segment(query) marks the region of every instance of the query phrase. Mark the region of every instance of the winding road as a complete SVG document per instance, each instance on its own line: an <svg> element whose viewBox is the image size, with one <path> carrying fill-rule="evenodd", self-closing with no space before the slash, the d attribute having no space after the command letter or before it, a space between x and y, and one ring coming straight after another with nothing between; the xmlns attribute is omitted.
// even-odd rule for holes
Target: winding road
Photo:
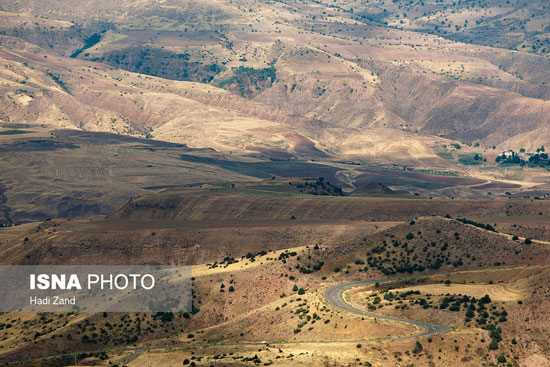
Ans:
<svg viewBox="0 0 550 367"><path fill-rule="evenodd" d="M132 360L144 352L154 350L164 350L168 351L183 350L205 347L220 346L251 346L274 345L305 344L310 344L319 343L323 344L344 343L363 343L409 339L444 333L451 330L448 326L441 325L392 317L364 311L353 307L344 301L343 292L348 289L356 287L398 280L417 278L417 276L410 277L396 278L364 281L334 285L326 289L324 293L324 297L331 306L358 315L372 317L382 320L394 321L419 327L425 329L422 333L410 335L372 339L347 340L343 341L302 341L286 342L282 341L266 342L219 343L158 347L128 347L103 349L90 351L85 351L85 353L94 354L105 352L118 352L129 351L134 353L122 361L127 362ZM74 352L55 354L16 361L11 361L11 363L18 363L55 358L73 356L80 354L82 352Z"/></svg>
<svg viewBox="0 0 550 367"><path fill-rule="evenodd" d="M74 356L83 352L91 354L106 352L119 352L128 351L135 352L131 356L127 357L128 362L146 351L157 350L164 350L168 351L183 350L216 346L251 346L274 345L309 344L333 344L356 343L363 343L411 339L426 336L434 335L447 332L452 329L443 325L411 320L402 319L395 317L382 315L355 308L347 303L342 296L344 291L355 287L387 282L392 281L418 278L427 276L425 275L362 281L335 285L325 289L324 296L330 306L355 314L363 316L372 317L381 320L393 321L411 325L424 329L423 333L412 334L412 335L370 339L347 340L337 341L286 341L258 342L224 343L217 343L185 345L138 347L130 347L114 348L86 351L62 353L8 362L9 363L18 363L70 356ZM441 273L439 274L432 274L429 276L440 275L449 273Z"/></svg>
<svg viewBox="0 0 550 367"><path fill-rule="evenodd" d="M416 278L414 277L408 277L404 278L393 278L389 279L364 281L334 285L326 289L323 296L332 307L338 308L357 315L372 317L383 320L394 321L419 327L424 329L423 333L404 336L383 338L378 340L398 340L415 338L443 333L450 331L452 329L447 326L424 322L404 319L390 316L382 315L358 309L352 306L345 301L343 296L343 292L349 289L356 287L369 285L377 283L382 283L391 281Z"/></svg>

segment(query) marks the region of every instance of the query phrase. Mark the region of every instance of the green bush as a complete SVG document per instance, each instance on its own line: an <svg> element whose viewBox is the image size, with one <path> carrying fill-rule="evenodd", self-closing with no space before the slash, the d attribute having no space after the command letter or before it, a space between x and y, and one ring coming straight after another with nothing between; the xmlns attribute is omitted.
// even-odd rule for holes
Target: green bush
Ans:
<svg viewBox="0 0 550 367"><path fill-rule="evenodd" d="M422 344L421 343L417 341L415 346L412 352L414 353L412 354L417 354L421 352L422 352L423 348Z"/></svg>

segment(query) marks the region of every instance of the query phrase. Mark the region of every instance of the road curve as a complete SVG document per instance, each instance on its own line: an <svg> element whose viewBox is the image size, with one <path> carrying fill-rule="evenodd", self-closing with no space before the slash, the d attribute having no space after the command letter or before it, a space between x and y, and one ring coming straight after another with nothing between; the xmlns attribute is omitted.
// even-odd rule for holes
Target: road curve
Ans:
<svg viewBox="0 0 550 367"><path fill-rule="evenodd" d="M405 278L393 278L395 279L372 280L341 284L335 285L328 288L324 291L324 296L328 303L333 307L338 308L351 313L363 316L372 317L383 320L394 321L416 326L424 329L423 333L405 336L382 338L376 340L397 340L408 339L438 334L447 332L451 330L451 328L444 325L440 325L436 324L418 321L403 319L395 317L382 315L355 308L346 302L343 297L343 292L348 289L360 286L370 285L376 283L381 283L398 280L407 279ZM407 277L411 279L416 277Z"/></svg>
<svg viewBox="0 0 550 367"><path fill-rule="evenodd" d="M452 330L447 326L386 316L364 311L353 307L346 303L342 297L342 293L346 290L354 287L399 280L419 278L430 276L447 275L452 273L446 272L444 273L439 273L378 280L372 280L341 284L329 287L325 290L324 295L330 305L358 315L372 317L379 319L394 321L417 326L426 330L422 333L406 336L369 339L330 341L301 341L287 342L283 341L259 342L223 343L197 344L151 347L124 347L61 353L29 358L20 360L8 361L7 364L25 363L31 361L44 360L52 358L74 356L83 353L88 353L95 354L105 352L120 352L124 351L139 352L154 350L165 350L169 351L173 350L190 349L217 346L260 346L268 344L271 345L320 344L368 343L372 342L410 339L443 333ZM514 266L502 267L498 269L516 269L521 268L525 269L542 267L547 269L548 265L534 265L530 266ZM451 274L456 274L468 272L478 272L493 269L491 268L479 268L481 269L458 271Z"/></svg>

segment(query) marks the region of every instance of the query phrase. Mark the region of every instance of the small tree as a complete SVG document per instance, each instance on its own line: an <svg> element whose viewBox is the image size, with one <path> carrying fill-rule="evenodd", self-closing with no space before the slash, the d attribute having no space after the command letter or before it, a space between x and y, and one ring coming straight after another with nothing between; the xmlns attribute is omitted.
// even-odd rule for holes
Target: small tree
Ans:
<svg viewBox="0 0 550 367"><path fill-rule="evenodd" d="M417 341L415 347L414 347L412 352L414 353L412 354L417 354L421 352L422 352L423 348L423 347L421 343Z"/></svg>

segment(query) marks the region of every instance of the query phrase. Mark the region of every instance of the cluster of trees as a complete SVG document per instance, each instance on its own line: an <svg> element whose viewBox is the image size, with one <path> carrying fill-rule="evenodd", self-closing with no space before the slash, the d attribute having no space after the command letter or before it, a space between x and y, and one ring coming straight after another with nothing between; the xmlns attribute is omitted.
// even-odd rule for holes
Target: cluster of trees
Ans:
<svg viewBox="0 0 550 367"><path fill-rule="evenodd" d="M341 188L332 184L328 181L326 181L323 177L319 177L315 182L306 181L302 183L293 184L292 182L289 182L289 185L294 186L299 189L301 193L309 194L313 195L338 196L345 196L345 194Z"/></svg>
<svg viewBox="0 0 550 367"><path fill-rule="evenodd" d="M512 156L506 156L503 152L503 154L496 157L496 162L500 164L518 164L522 167L526 165L531 166L538 166L542 167L546 166L550 166L550 162L548 154L545 151L544 145L540 146L542 147L536 149L536 153L530 154L530 155L527 161L521 158L518 153L512 152ZM525 149L522 148L519 152L524 153Z"/></svg>
<svg viewBox="0 0 550 367"><path fill-rule="evenodd" d="M502 155L497 156L495 161L500 164L518 164L522 165L522 166L526 164L526 161L521 159L518 154L513 154L512 156L508 157L503 153Z"/></svg>
<svg viewBox="0 0 550 367"><path fill-rule="evenodd" d="M239 262L235 258L228 256L218 263L217 261L210 265L209 263L209 269L216 268L219 266L227 267L228 265Z"/></svg>
<svg viewBox="0 0 550 367"><path fill-rule="evenodd" d="M214 78L218 74L222 71L224 65L218 65L215 61L207 62L210 58L203 61L192 61L190 54L182 54L159 48L143 46L138 46L121 49L113 50L96 57L89 57L88 59L105 63L120 68L134 72L142 73L169 79L206 83L210 83Z"/></svg>
<svg viewBox="0 0 550 367"><path fill-rule="evenodd" d="M465 321L469 322L475 318L477 325L489 331L491 341L489 345L489 350L494 350L498 349L498 344L502 339L501 332L501 328L496 326L499 323L506 322L508 314L504 308L498 310L496 306L489 307L489 305L492 301L488 294L479 299L465 295L461 297L450 296L442 298L440 305L440 309L449 309L449 311L457 312L461 310L465 310Z"/></svg>
<svg viewBox="0 0 550 367"><path fill-rule="evenodd" d="M272 86L272 85L276 80L276 69L272 66L261 69L257 69L241 66L232 69L233 75L227 79L221 80L217 83L219 87L234 90L244 97L249 98L253 97L262 91Z"/></svg>
<svg viewBox="0 0 550 367"><path fill-rule="evenodd" d="M318 271L321 270L324 264L323 260L318 262L312 265L310 264L308 264L304 266L297 266L299 269L300 273L306 274L310 274Z"/></svg>
<svg viewBox="0 0 550 367"><path fill-rule="evenodd" d="M283 263L286 263L286 260L287 258L297 256L297 253L294 251L290 251L292 252L283 252L279 254L278 260L283 261Z"/></svg>
<svg viewBox="0 0 550 367"><path fill-rule="evenodd" d="M458 217L456 220L465 224L468 224L473 225L479 228L485 229L490 231L497 232L495 228L491 225L489 224L485 224L473 221L466 218L462 218Z"/></svg>
<svg viewBox="0 0 550 367"><path fill-rule="evenodd" d="M529 162L534 164L541 165L550 165L550 161L547 159L549 158L547 153L544 153L544 146L543 146L541 151L529 157Z"/></svg>
<svg viewBox="0 0 550 367"><path fill-rule="evenodd" d="M391 246L384 240L381 246L377 246L368 251L366 261L368 266L377 269L386 275L392 275L398 273L408 273L421 272L427 269L439 269L443 264L452 265L456 267L463 265L463 258L450 259L450 254L448 251L448 243L444 242L439 245L433 241L422 246L418 244L406 242L402 242L396 239L392 239ZM409 233L404 237L410 241L415 238L414 233ZM369 268L365 267L365 271Z"/></svg>

